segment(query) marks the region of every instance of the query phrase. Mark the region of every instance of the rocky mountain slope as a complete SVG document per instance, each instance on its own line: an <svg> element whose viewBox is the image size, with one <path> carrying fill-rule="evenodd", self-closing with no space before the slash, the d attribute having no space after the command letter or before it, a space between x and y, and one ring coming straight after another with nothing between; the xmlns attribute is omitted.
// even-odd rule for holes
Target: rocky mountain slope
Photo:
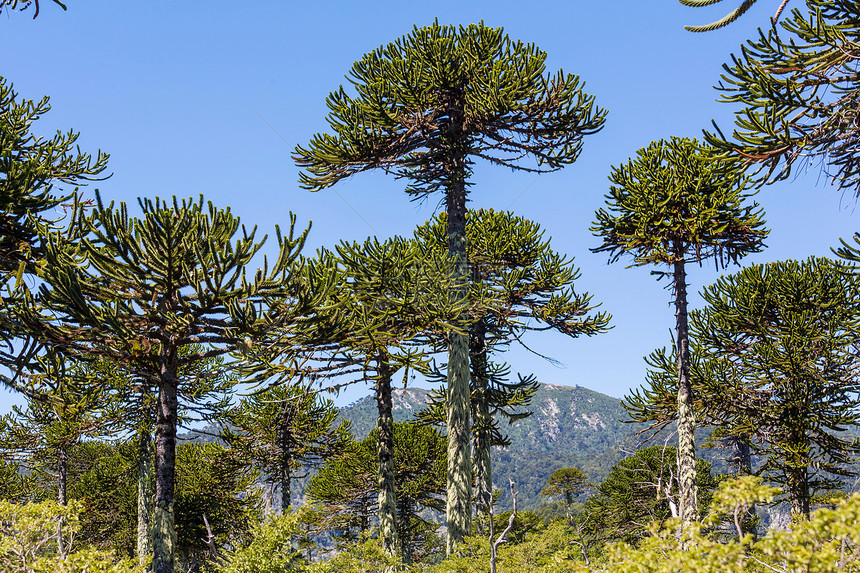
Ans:
<svg viewBox="0 0 860 573"><path fill-rule="evenodd" d="M510 507L509 477L515 481L520 507L533 507L541 502L539 493L551 472L561 467L578 467L587 473L592 480L601 481L616 462L636 448L638 426L621 422L626 416L619 400L585 388L556 385L541 385L528 410L534 412L531 416L508 425L503 423L503 430L511 437L511 447L493 449L494 482L501 492L499 503L500 508ZM364 437L375 426L376 404L371 395L341 409L342 416L352 422L354 434L359 438ZM400 422L410 419L427 404L428 392L421 389L396 389L393 394L395 419Z"/></svg>

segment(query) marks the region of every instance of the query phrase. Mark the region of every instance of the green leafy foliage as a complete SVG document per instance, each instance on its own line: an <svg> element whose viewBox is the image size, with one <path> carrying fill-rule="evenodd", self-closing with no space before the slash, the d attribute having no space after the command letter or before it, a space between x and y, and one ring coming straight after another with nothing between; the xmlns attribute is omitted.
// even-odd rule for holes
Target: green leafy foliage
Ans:
<svg viewBox="0 0 860 573"><path fill-rule="evenodd" d="M109 573L133 573L139 571L136 562L117 559L112 553L89 548L79 548L75 546L75 537L79 530L82 506L74 502L66 506L51 502L33 503L21 505L0 501L0 565L5 573L88 573L94 571Z"/></svg>
<svg viewBox="0 0 860 573"><path fill-rule="evenodd" d="M20 326L11 309L29 290L23 275L35 275L37 264L44 257L45 240L38 229L60 232L58 222L50 211L76 196L77 187L97 177L107 167L108 155L100 152L95 157L80 150L76 143L79 134L71 130L65 133L58 131L49 140L33 134L34 123L50 110L49 99L45 97L38 101L20 98L10 82L0 76L0 211L0 287L4 291L0 309L0 361L17 369L26 365L38 346ZM26 392L27 387L4 377L4 382ZM12 0L14 9L18 1Z"/></svg>
<svg viewBox="0 0 860 573"><path fill-rule="evenodd" d="M428 537L434 535L436 524L425 519L424 509L439 511L444 508L445 477L445 444L441 435L433 428L409 423L401 423L394 426L394 466L397 506L397 525L399 537L406 548L410 548L408 557L421 559L420 548L425 545ZM326 526L341 531L348 537L353 537L360 531L369 531L371 519L379 509L375 502L379 486L375 477L377 473L376 439L375 430L342 456L328 461L308 483L306 494L313 501L321 504L328 515Z"/></svg>
<svg viewBox="0 0 860 573"><path fill-rule="evenodd" d="M335 427L338 412L332 402L303 387L280 385L263 391L253 393L242 400L240 404L227 414L226 420L229 425L224 430L223 436L228 445L257 466L263 473L263 478L268 485L281 487L281 511L286 513L290 505L290 481L298 469L319 467L327 458L336 456L351 440L348 422L343 421Z"/></svg>
<svg viewBox="0 0 860 573"><path fill-rule="evenodd" d="M662 523L671 517L679 517L679 490L677 462L677 449L667 446L652 446L640 450L619 462L604 481L596 486L596 494L586 501L582 518L589 533L604 541L624 541L634 545L647 535L647 524L654 522ZM711 494L718 482L711 474L710 463L698 458L696 466L697 485L699 490L700 511L707 508Z"/></svg>
<svg viewBox="0 0 860 573"><path fill-rule="evenodd" d="M722 94L722 101L739 104L732 136L727 138L721 131L706 134L707 141L726 153L761 166L764 179L770 181L788 179L797 160L804 167L819 161L825 175L840 188L857 193L860 182L860 165L856 151L857 131L853 121L857 116L857 96L858 84L855 68L858 61L856 31L860 24L855 2L848 0L806 0L806 10L795 9L780 23L759 32L758 37L747 42L739 55L733 55L731 64L725 64L721 82L716 86Z"/></svg>

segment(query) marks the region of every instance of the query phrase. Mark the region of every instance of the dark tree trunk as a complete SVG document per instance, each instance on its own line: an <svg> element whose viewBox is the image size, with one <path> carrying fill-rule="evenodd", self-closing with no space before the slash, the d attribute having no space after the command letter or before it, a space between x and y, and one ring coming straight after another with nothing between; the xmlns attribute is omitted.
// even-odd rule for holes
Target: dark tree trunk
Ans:
<svg viewBox="0 0 860 573"><path fill-rule="evenodd" d="M377 358L376 398L378 411L377 428L378 487L379 491L378 497L380 530L385 551L390 555L395 556L400 550L400 546L397 528L397 501L395 487L394 448L394 428L391 387L391 373L387 358L382 353Z"/></svg>
<svg viewBox="0 0 860 573"><path fill-rule="evenodd" d="M67 446L59 446L57 453L58 479L58 503L63 506L67 505L67 491L68 469L68 457Z"/></svg>
<svg viewBox="0 0 860 573"><path fill-rule="evenodd" d="M695 419L690 371L690 358L688 326L686 273L683 247L676 242L674 252L674 285L676 316L676 332L678 356L678 458L680 501L680 514L685 524L699 521L696 476L696 453L694 433L695 427Z"/></svg>
<svg viewBox="0 0 860 573"><path fill-rule="evenodd" d="M475 428L474 433L475 450L473 454L477 512L489 515L489 509L492 498L492 474L491 455L492 435L487 370L486 325L482 319L472 326L470 356L474 393Z"/></svg>
<svg viewBox="0 0 860 573"><path fill-rule="evenodd" d="M175 348L164 348L169 345L163 343L161 355L159 359L161 376L159 388L156 417L155 462L155 500L153 514L152 542L153 546L153 565L152 569L154 573L174 573L176 538L174 508L176 442L178 399L177 356Z"/></svg>
<svg viewBox="0 0 860 573"><path fill-rule="evenodd" d="M471 533L471 518L472 492L470 438L470 389L469 346L468 333L449 332L449 345L447 404L447 489L446 512L448 532L446 550L448 556L452 554L455 546ZM445 169L446 204L448 220L448 251L455 261L455 279L463 283L450 294L456 302L468 298L468 267L466 245L466 183L468 142L463 132L465 99L462 93L448 94L448 144ZM458 322L458 326L464 330L468 327L465 313Z"/></svg>
<svg viewBox="0 0 860 573"><path fill-rule="evenodd" d="M280 507L282 516L288 513L291 501L291 478L292 448L291 437L288 429L285 424L282 428L281 437L281 453L280 476L280 486L281 494Z"/></svg>
<svg viewBox="0 0 860 573"><path fill-rule="evenodd" d="M802 467L789 472L787 488L790 500L792 517L799 518L808 519L810 512L810 498L808 468Z"/></svg>

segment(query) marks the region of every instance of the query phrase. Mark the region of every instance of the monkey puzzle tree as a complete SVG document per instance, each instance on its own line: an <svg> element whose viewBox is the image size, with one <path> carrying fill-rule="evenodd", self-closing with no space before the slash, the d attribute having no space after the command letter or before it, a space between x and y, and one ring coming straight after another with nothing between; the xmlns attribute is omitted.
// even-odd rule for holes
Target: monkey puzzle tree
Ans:
<svg viewBox="0 0 860 573"><path fill-rule="evenodd" d="M522 377L516 382L508 380L510 368L491 361L492 354L519 340L527 332L554 330L573 337L598 334L607 330L610 317L607 313L596 312L589 292L575 292L574 281L579 278L579 270L572 261L553 250L540 225L508 212L481 209L467 213L467 255L470 265L470 298L476 301L484 300L489 304L472 304L470 311L470 362L474 449L473 453L477 506L488 512L492 494L491 445L508 445L494 416L506 418L511 423L528 415L522 411L536 390L537 383L533 376ZM442 214L416 230L415 235L428 249L441 255L445 248L447 217ZM444 396L435 396L424 419L443 423Z"/></svg>
<svg viewBox="0 0 860 573"><path fill-rule="evenodd" d="M860 156L856 151L860 133L858 123L860 79L856 71L860 55L858 48L860 19L855 2L848 0L806 0L808 12L795 9L777 26L772 27L744 45L740 56L733 56L731 64L725 64L722 79L717 88L721 93L721 101L740 104L731 138L719 131L705 135L707 141L725 153L735 155L750 163L759 165L765 182L788 179L795 164L807 167L818 161L822 170L839 188L856 194L860 193Z"/></svg>
<svg viewBox="0 0 860 573"><path fill-rule="evenodd" d="M40 470L50 475L51 489L56 488L56 499L60 505L67 505L68 466L71 449L83 439L111 434L116 422L116 416L109 398L109 388L102 384L101 374L91 363L64 356L50 349L45 353L35 358L33 364L37 373L26 371L27 385L33 394L25 407L13 406L13 412L0 418L0 450L4 450L7 458L13 458L32 471Z"/></svg>
<svg viewBox="0 0 860 573"><path fill-rule="evenodd" d="M556 470L550 475L545 486L540 493L540 495L563 498L569 523L572 522L572 509L575 498L586 492L591 486L585 473L581 469L569 467Z"/></svg>
<svg viewBox="0 0 860 573"><path fill-rule="evenodd" d="M860 421L860 399L856 398L860 381L854 356L860 339L860 283L847 266L822 258L812 258L804 262L787 261L749 267L734 275L724 276L701 293L708 306L691 314L691 328L697 351L694 387L698 395L697 409L707 424L716 426L716 436L738 442L738 458L755 453L765 460L755 471L784 487L796 516L808 516L813 492L840 487L840 477L857 475L850 462L860 449L853 438L843 432ZM650 383L625 404L636 420L661 422L675 418L666 407L671 388L664 361L650 378Z"/></svg>
<svg viewBox="0 0 860 573"><path fill-rule="evenodd" d="M153 572L173 573L175 536L173 505L175 477L175 452L179 405L191 386L181 372L211 358L250 345L254 337L277 321L283 326L305 311L306 300L292 281L295 261L307 233L293 237L295 219L292 215L289 236L279 236L276 262L249 276L245 268L264 244L255 240L256 228L248 232L231 212L200 201L139 200L142 218L129 217L125 204L104 206L97 194L97 204L89 215L81 214L78 224L83 234L73 243L50 238L46 251L45 264L38 267L45 284L39 288L39 303L23 317L30 328L54 343L119 364L133 375L157 388L155 431L155 504L153 514Z"/></svg>
<svg viewBox="0 0 860 573"><path fill-rule="evenodd" d="M409 563L420 536L431 533L437 528L420 517L420 511L428 508L439 512L444 508L445 478L445 441L435 428L408 423L394 423L394 474L398 485L397 506L397 517L405 563ZM373 478L376 473L377 428L363 440L356 443L342 456L329 460L309 482L306 492L311 500L323 504L325 519L331 529L351 529L368 530L371 518L381 507L368 502L379 489L378 481Z"/></svg>
<svg viewBox="0 0 860 573"><path fill-rule="evenodd" d="M394 468L394 423L392 411L392 378L400 370L425 369L426 359L422 350L431 334L438 336L461 314L463 301L449 299L448 290L451 286L451 266L446 258L436 258L417 241L397 237L384 241L369 239L363 243L342 243L336 246L335 253L321 252L317 258L319 269L334 279L332 293L318 311L308 339L327 342L313 351L335 357L328 359L341 366L334 372L342 374L349 369L355 370L360 380L374 383L377 405L377 437L380 533L386 550L393 555L399 548L397 520L397 485ZM310 262L311 272L318 272Z"/></svg>
<svg viewBox="0 0 860 573"><path fill-rule="evenodd" d="M316 392L300 386L277 385L271 388L251 394L227 414L225 421L228 425L223 432L223 439L243 456L252 460L262 469L266 483L280 488L281 497L280 504L281 514L287 513L290 506L291 481L299 467L318 467L329 457L333 457L352 440L348 422L343 421L335 427L339 412L331 400L324 399Z"/></svg>
<svg viewBox="0 0 860 573"><path fill-rule="evenodd" d="M802 261L787 261L749 267L734 275L724 276L701 293L707 305L694 323L695 335L708 356L715 356L730 364L723 370L731 373L730 379L710 386L708 408L717 408L736 434L750 435L755 453L767 457L760 470L786 489L794 515L809 516L811 491L834 488L841 484L838 476L858 475L850 466L860 447L845 431L860 420L860 374L857 369L856 353L860 339L860 283L846 266L820 257Z"/></svg>
<svg viewBox="0 0 860 573"><path fill-rule="evenodd" d="M610 193L607 197L607 207L597 211L592 231L604 241L593 252L609 252L611 263L628 254L633 258L633 267L649 264L666 265L671 268L676 320L676 338L678 349L678 454L681 495L681 516L686 523L699 520L696 496L694 427L695 417L690 376L690 356L688 334L686 264L713 258L717 267L735 263L746 254L761 250L767 233L757 203L744 204L749 197L750 180L744 175L744 167L737 161L716 159L709 149L699 147L696 141L684 138L673 138L669 141L655 142L637 152L637 158L612 169Z"/></svg>
<svg viewBox="0 0 860 573"><path fill-rule="evenodd" d="M56 216L49 212L74 196L77 186L95 178L106 168L108 156L99 152L95 158L80 151L76 144L79 134L72 131L65 133L58 132L49 139L38 137L31 132L34 123L50 110L49 99L45 97L38 102L19 98L11 83L0 76L0 211L0 287L4 292L0 301L0 360L19 371L25 365L16 359L19 354L30 354L33 349L30 343L12 342L17 338L26 336L10 312L10 308L26 288L23 276L34 272L34 263L43 256L44 242L36 226L39 221L56 232ZM64 189L65 185L75 189Z"/></svg>
<svg viewBox="0 0 860 573"><path fill-rule="evenodd" d="M598 131L603 126L605 113L594 105L594 98L583 91L579 77L561 72L545 76L546 54L533 45L511 40L501 28L488 28L481 23L458 27L436 24L414 29L411 33L368 54L354 64L347 76L357 94L351 97L342 87L328 96L329 123L335 134L315 134L307 147L297 146L295 159L302 170L299 181L303 187L316 192L356 173L379 168L409 181L406 192L417 199L443 191L448 219L447 242L450 253L457 262L457 277L468 278L466 246L466 199L475 158L516 169L539 172L557 170L578 158L584 136ZM469 375L467 319L462 317L456 330L449 333L448 408L449 471L447 511L449 553L471 530L471 485L469 441ZM469 296L465 284L450 295L457 300ZM524 165L520 160L529 155L538 161L533 165Z"/></svg>

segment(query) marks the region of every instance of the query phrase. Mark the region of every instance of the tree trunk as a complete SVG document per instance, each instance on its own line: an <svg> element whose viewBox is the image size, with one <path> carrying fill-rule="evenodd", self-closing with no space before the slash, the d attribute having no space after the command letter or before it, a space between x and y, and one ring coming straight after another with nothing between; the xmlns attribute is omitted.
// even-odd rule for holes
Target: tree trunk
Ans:
<svg viewBox="0 0 860 573"><path fill-rule="evenodd" d="M137 554L141 567L146 562L152 551L151 536L151 520L153 491L152 490L152 473L153 469L152 458L152 442L149 428L142 428L138 432L139 445L138 456L137 503Z"/></svg>
<svg viewBox="0 0 860 573"><path fill-rule="evenodd" d="M153 515L152 541L153 547L153 565L152 569L154 573L174 573L176 537L173 502L174 502L177 414L178 405L177 394L178 387L176 349L163 349L168 345L163 343L161 356L159 358L161 375L156 416L155 465L155 500Z"/></svg>
<svg viewBox="0 0 860 573"><path fill-rule="evenodd" d="M752 475L752 467L751 452L748 433L740 436L729 436L725 440L731 450L729 465L736 475L741 476ZM755 526L757 516L755 504L751 504L747 510L741 523L744 533L748 532L752 534L753 538L757 539L757 529Z"/></svg>
<svg viewBox="0 0 860 573"><path fill-rule="evenodd" d="M475 414L474 445L475 450L473 453L476 494L476 508L477 512L489 515L489 510L492 497L492 467L491 463L492 421L490 414L487 370L486 325L482 319L472 326L472 333L470 353L471 366L474 391L474 402L473 406Z"/></svg>
<svg viewBox="0 0 860 573"><path fill-rule="evenodd" d="M470 390L469 345L468 334L451 331L449 335L447 406L447 487L446 514L448 531L446 553L452 555L455 546L471 533L471 503L472 492L470 438ZM449 143L446 160L446 202L448 221L448 250L455 262L454 279L461 282L458 288L452 289L451 295L454 302L468 299L468 267L466 245L466 183L468 143L463 133L465 100L463 94L451 94L448 106L448 131ZM467 328L467 318L464 312L457 324L462 330Z"/></svg>
<svg viewBox="0 0 860 573"><path fill-rule="evenodd" d="M57 451L58 481L58 503L63 506L67 505L67 491L68 469L68 457L67 446L64 445L59 447Z"/></svg>
<svg viewBox="0 0 860 573"><path fill-rule="evenodd" d="M395 488L394 447L394 425L392 409L391 375L387 357L381 354L377 358L376 398L378 411L377 428L378 487L379 491L378 496L380 531L385 551L391 556L395 556L400 550L399 538L397 528L397 502Z"/></svg>
<svg viewBox="0 0 860 573"><path fill-rule="evenodd" d="M291 500L291 470L290 465L292 460L291 451L291 442L286 423L282 429L281 440L281 453L280 482L281 498L280 503L281 515L286 515L289 511Z"/></svg>
<svg viewBox="0 0 860 573"><path fill-rule="evenodd" d="M787 487L790 500L792 517L795 519L808 519L810 512L810 501L808 472L805 466L800 468L796 468L788 474L788 482Z"/></svg>
<svg viewBox="0 0 860 573"><path fill-rule="evenodd" d="M683 247L676 242L674 252L674 284L676 315L676 331L678 354L678 453L680 512L683 523L699 522L696 476L696 454L694 433L695 427L695 419L690 372L690 357L688 327L686 277Z"/></svg>

